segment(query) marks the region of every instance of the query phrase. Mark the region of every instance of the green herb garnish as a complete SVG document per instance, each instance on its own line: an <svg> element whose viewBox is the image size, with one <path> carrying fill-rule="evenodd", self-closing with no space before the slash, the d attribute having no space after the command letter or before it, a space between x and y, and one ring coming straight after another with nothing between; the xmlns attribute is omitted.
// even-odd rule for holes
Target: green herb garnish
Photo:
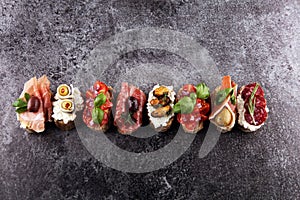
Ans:
<svg viewBox="0 0 300 200"><path fill-rule="evenodd" d="M131 113L122 113L121 116L121 118L125 119L124 120L124 124L128 124L132 125L136 123L136 120L133 118Z"/></svg>
<svg viewBox="0 0 300 200"><path fill-rule="evenodd" d="M232 104L235 105L236 103L236 95L235 97L234 92L232 92L230 99Z"/></svg>
<svg viewBox="0 0 300 200"><path fill-rule="evenodd" d="M94 122L94 123L101 124L102 121L104 116L104 111L99 107L102 105L106 102L107 97L101 92L94 100L94 107L92 111L92 118Z"/></svg>
<svg viewBox="0 0 300 200"><path fill-rule="evenodd" d="M92 118L95 123L100 124L101 124L102 121L104 116L104 111L98 107L94 107L92 111Z"/></svg>
<svg viewBox="0 0 300 200"><path fill-rule="evenodd" d="M106 99L106 95L104 95L101 91L100 95L99 93L97 97L96 97L94 101L94 105L95 107L99 107L105 103L107 98Z"/></svg>
<svg viewBox="0 0 300 200"><path fill-rule="evenodd" d="M226 98L233 90L233 88L228 88L221 90L217 93L216 98L216 103L219 104L223 102Z"/></svg>
<svg viewBox="0 0 300 200"><path fill-rule="evenodd" d="M228 88L221 90L217 93L216 98L216 103L219 104L221 103L226 99L229 94L230 96L230 100L233 105L237 104L236 103L236 98L234 93L234 89L232 88Z"/></svg>
<svg viewBox="0 0 300 200"><path fill-rule="evenodd" d="M26 101L22 100L24 99L19 98L11 105L14 107L16 107L16 112L19 113L19 114L27 111L27 104L30 98L30 95L27 93L26 92L24 96Z"/></svg>
<svg viewBox="0 0 300 200"><path fill-rule="evenodd" d="M200 83L202 84L198 84L196 87L196 92L197 90L196 94L197 92L197 97L201 99L206 99L210 96L209 89L206 85L205 83Z"/></svg>
<svg viewBox="0 0 300 200"><path fill-rule="evenodd" d="M197 96L195 93L191 93L189 97L187 96L184 97L177 102L174 106L173 111L174 113L178 113L187 114L193 112L195 104L196 104L196 100Z"/></svg>
<svg viewBox="0 0 300 200"><path fill-rule="evenodd" d="M255 94L257 91L259 85L257 82L253 90L249 99L248 109L251 116L254 124L256 125L255 119L254 118L254 114L256 99Z"/></svg>

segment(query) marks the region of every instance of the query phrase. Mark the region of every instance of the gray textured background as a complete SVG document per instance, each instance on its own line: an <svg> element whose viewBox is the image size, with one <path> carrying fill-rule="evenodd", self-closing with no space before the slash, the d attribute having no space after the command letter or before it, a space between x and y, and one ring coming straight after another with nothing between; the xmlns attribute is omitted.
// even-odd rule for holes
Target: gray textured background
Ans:
<svg viewBox="0 0 300 200"><path fill-rule="evenodd" d="M131 0L117 1L44 1L30 0L26 1L2 0L0 10L0 64L1 90L0 180L0 199L103 199L147 199L169 198L184 199L239 199L243 197L249 199L300 199L300 136L297 125L299 124L300 48L300 8L299 1L215 1L167 1L163 0L135 1ZM24 82L34 75L47 74L51 81L53 92L60 82L72 83L74 75L88 56L90 51L100 42L112 35L133 28L140 28L149 26L160 27L180 31L197 39L199 43L207 49L223 75L230 74L241 85L254 81L260 81L265 90L270 110L270 115L266 125L255 134L243 134L236 129L230 133L222 135L217 145L209 155L203 159L196 157L204 134L199 134L190 148L181 158L169 166L155 172L143 174L127 174L106 167L92 157L82 144L76 131L62 132L51 125L43 135L29 135L19 128L11 103L21 93ZM118 62L129 68L133 62L144 62L148 60L175 62L177 58L162 52L144 50L121 58ZM150 142L136 148L146 148L155 149L156 144ZM121 146L126 144L117 138L116 143ZM163 138L158 143L164 143Z"/></svg>

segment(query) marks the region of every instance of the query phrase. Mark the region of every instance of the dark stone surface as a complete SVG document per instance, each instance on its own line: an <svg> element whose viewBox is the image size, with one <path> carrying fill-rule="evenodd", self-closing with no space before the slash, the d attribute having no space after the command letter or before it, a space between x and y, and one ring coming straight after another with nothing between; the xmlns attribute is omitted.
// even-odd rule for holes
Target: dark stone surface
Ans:
<svg viewBox="0 0 300 200"><path fill-rule="evenodd" d="M49 0L45 1L31 0L24 1L2 0L0 10L0 48L1 105L0 164L0 199L7 199L300 199L300 136L298 128L299 121L300 55L300 11L299 1L222 1L169 1L163 0L151 1L59 1ZM47 75L51 81L53 92L60 82L74 82L74 75L80 68L92 49L100 42L112 35L130 29L150 26L165 28L179 31L193 37L209 51L222 75L231 74L240 85L255 81L261 82L265 90L270 110L269 118L265 126L254 134L243 134L236 129L229 133L222 135L214 149L203 159L198 159L198 151L204 134L197 135L192 145L185 154L172 164L157 171L141 174L124 173L107 167L92 157L82 144L76 131L63 132L50 125L45 133L38 135L27 134L19 128L11 103L21 93L24 82L33 76ZM147 56L147 52L135 55L142 61ZM147 148L156 149L156 144L149 143ZM158 60L164 58L154 54Z"/></svg>

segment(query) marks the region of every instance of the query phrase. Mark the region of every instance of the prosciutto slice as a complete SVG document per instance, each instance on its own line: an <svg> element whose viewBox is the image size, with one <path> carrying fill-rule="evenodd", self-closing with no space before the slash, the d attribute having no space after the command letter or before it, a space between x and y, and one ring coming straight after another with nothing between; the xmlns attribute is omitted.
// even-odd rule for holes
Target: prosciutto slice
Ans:
<svg viewBox="0 0 300 200"><path fill-rule="evenodd" d="M52 107L51 99L50 82L46 76L45 75L38 79L35 77L32 78L24 84L24 88L19 98L23 99L24 100L25 93L27 93L31 96L34 96L38 98L40 102L40 106L37 112L31 112L27 111L16 115L21 124L21 128L25 128L35 132L43 132L45 129L45 122L50 121L51 121Z"/></svg>
<svg viewBox="0 0 300 200"><path fill-rule="evenodd" d="M129 134L137 130L142 124L142 114L143 108L146 102L146 96L143 91L136 87L127 83L123 82L121 86L121 90L118 96L117 101L115 116L114 124L118 127L119 132L123 134ZM133 123L129 123L126 121L126 117L123 117L129 115L128 101L129 97L134 97L138 102L138 110L132 114L133 119L134 117Z"/></svg>

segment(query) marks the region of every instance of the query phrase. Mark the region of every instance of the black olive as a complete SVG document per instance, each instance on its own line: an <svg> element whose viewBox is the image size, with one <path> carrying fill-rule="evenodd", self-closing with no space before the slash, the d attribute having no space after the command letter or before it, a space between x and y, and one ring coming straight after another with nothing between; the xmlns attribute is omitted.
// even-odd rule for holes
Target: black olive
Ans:
<svg viewBox="0 0 300 200"><path fill-rule="evenodd" d="M40 101L37 97L33 96L31 96L27 104L27 108L29 112L37 112L39 109L40 105Z"/></svg>
<svg viewBox="0 0 300 200"><path fill-rule="evenodd" d="M128 104L129 112L132 113L136 112L138 109L138 105L139 107L138 102L138 101L135 97L131 96L128 98Z"/></svg>

